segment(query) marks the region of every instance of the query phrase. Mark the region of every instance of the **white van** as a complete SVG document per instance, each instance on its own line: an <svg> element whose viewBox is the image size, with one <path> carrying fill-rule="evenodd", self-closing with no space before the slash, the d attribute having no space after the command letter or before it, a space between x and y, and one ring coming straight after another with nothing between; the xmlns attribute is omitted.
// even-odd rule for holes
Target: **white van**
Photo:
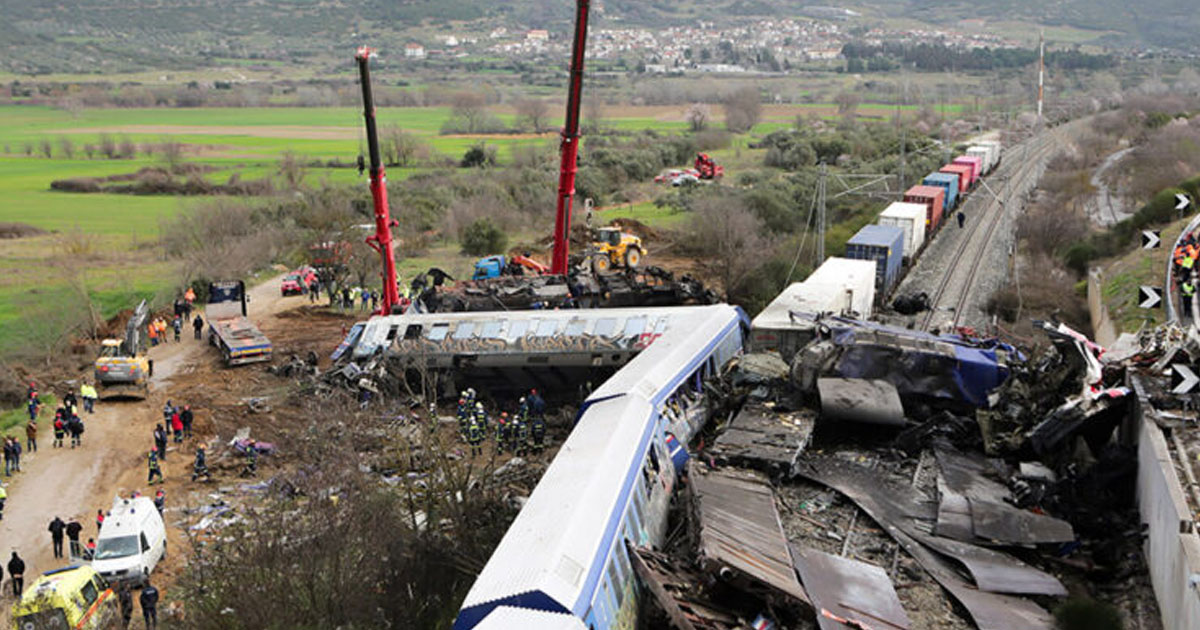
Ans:
<svg viewBox="0 0 1200 630"><path fill-rule="evenodd" d="M158 563L166 554L166 534L163 520L149 497L140 497L127 499L116 496L109 514L105 518L96 542L96 548L90 559L93 569L110 583L125 581L144 584ZM79 552L72 549L72 558Z"/></svg>

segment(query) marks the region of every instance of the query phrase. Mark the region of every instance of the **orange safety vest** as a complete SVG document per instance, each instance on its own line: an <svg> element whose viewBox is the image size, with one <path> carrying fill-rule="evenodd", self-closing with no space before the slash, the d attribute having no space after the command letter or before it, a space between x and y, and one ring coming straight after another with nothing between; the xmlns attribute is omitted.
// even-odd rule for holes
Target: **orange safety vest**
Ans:
<svg viewBox="0 0 1200 630"><path fill-rule="evenodd" d="M157 327L152 323L148 328L148 334L149 338L154 339L157 337Z"/></svg>

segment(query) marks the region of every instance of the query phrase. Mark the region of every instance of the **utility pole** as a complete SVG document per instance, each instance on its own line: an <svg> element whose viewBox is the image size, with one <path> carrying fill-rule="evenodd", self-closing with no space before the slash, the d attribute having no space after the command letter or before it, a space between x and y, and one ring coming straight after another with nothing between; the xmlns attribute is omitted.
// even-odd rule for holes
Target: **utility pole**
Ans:
<svg viewBox="0 0 1200 630"><path fill-rule="evenodd" d="M825 243L826 221L826 185L827 169L826 164L822 162L819 168L818 190L817 193L818 199L817 220L818 224L817 235L817 257L818 265L825 261Z"/></svg>
<svg viewBox="0 0 1200 630"><path fill-rule="evenodd" d="M1045 55L1044 38L1044 30L1039 33L1039 58L1038 81L1037 112L1037 120L1040 125L1043 121L1044 85L1044 59Z"/></svg>

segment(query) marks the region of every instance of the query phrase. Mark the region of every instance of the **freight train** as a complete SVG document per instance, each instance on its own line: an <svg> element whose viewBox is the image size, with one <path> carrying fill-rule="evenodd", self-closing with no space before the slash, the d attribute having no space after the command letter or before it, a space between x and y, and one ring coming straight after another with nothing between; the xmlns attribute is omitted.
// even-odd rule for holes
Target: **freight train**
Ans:
<svg viewBox="0 0 1200 630"><path fill-rule="evenodd" d="M966 152L923 179L921 184L914 186L905 192L901 202L891 204L881 213L877 224L865 226L846 243L846 258L875 261L877 266L875 294L880 303L886 300L901 278L904 261L914 262L925 245L934 237L941 226L978 186L982 178L994 171L1000 162L1001 146L999 140L982 140L968 146Z"/></svg>

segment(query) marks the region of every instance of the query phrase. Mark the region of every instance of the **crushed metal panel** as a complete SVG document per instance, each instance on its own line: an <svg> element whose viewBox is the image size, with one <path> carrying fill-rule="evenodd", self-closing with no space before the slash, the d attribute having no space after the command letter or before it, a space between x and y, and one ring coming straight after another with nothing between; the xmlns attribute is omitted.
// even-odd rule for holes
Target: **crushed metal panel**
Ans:
<svg viewBox="0 0 1200 630"><path fill-rule="evenodd" d="M1055 577L1006 554L974 545L929 534L936 520L937 508L924 494L906 485L888 483L885 479L861 466L826 456L809 456L797 468L801 475L834 489L850 498L890 533L900 531L929 548L962 564L969 571L979 590L997 593L1064 596L1067 590Z"/></svg>
<svg viewBox="0 0 1200 630"><path fill-rule="evenodd" d="M791 546L794 565L818 612L817 619L821 630L842 630L846 625L822 615L820 611L827 610L839 617L860 621L865 627L882 628L881 623L887 627L905 630L910 627L910 622L887 574L882 568L870 564L825 553L815 549Z"/></svg>
<svg viewBox="0 0 1200 630"><path fill-rule="evenodd" d="M974 530L971 517L970 504L967 498L946 486L943 479L939 477L937 482L939 501L936 524L934 532L936 535L963 541L969 541L974 538Z"/></svg>
<svg viewBox="0 0 1200 630"><path fill-rule="evenodd" d="M943 504L939 505L938 534L961 540L971 541L971 536L963 538L961 530L962 520L957 514L962 508L960 497L968 501L970 532L974 537L989 541L1007 544L1045 544L1070 542L1076 539L1071 525L1060 519L1018 508L1005 502L1010 493L1005 486L984 476L989 464L979 456L957 452L945 447L935 449L939 470L938 485ZM954 516L944 524L942 519L943 509Z"/></svg>
<svg viewBox="0 0 1200 630"><path fill-rule="evenodd" d="M810 441L815 425L815 417L810 411L780 412L758 403L748 403L739 412L715 441L708 453L717 464L751 467L790 475L798 459Z"/></svg>
<svg viewBox="0 0 1200 630"><path fill-rule="evenodd" d="M665 555L643 547L631 548L630 559L636 574L653 596L676 630L732 630L738 627L737 617L729 613L715 609L699 601L695 596L701 578L676 565Z"/></svg>
<svg viewBox="0 0 1200 630"><path fill-rule="evenodd" d="M817 385L821 404L822 416L827 418L894 426L903 426L905 422L903 408L897 388L887 381L876 379L832 378L818 378Z"/></svg>
<svg viewBox="0 0 1200 630"><path fill-rule="evenodd" d="M803 603L811 601L796 577L790 552L777 511L773 489L762 474L746 470L723 470L705 471L693 461L689 466L689 477L699 525L701 565L716 569L722 566L731 568Z"/></svg>

